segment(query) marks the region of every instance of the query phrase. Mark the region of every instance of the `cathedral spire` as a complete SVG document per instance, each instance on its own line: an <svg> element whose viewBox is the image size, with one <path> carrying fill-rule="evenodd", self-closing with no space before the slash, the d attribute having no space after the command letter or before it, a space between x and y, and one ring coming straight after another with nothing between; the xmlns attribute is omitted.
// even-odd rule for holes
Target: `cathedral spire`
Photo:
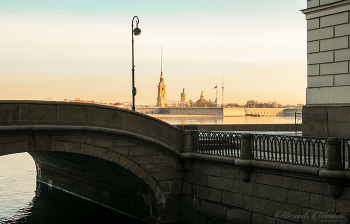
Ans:
<svg viewBox="0 0 350 224"><path fill-rule="evenodd" d="M160 81L158 85L158 91L157 102L156 106L159 107L165 107L166 105L166 96L165 98L166 92L166 86L164 82L163 69L162 52L163 48L161 45L161 70Z"/></svg>
<svg viewBox="0 0 350 224"><path fill-rule="evenodd" d="M163 47L161 45L161 76L163 73L163 67L162 54Z"/></svg>
<svg viewBox="0 0 350 224"><path fill-rule="evenodd" d="M161 82L164 81L163 71L163 67L162 54L163 47L161 45L161 69L160 80Z"/></svg>

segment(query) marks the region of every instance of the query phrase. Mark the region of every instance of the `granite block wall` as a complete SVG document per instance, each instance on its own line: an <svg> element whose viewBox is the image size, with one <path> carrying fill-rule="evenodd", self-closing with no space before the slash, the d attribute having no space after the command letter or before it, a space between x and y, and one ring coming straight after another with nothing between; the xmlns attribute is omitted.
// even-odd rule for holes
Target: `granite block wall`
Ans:
<svg viewBox="0 0 350 224"><path fill-rule="evenodd" d="M350 210L350 186L347 185L342 195L336 199L329 195L327 183L318 176L314 175L298 173L284 172L268 169L257 169L253 170L250 180L246 183L240 177L240 170L233 164L221 163L215 162L208 160L196 160L185 174L183 186L183 193L179 219L184 223L216 223L220 224L239 223L327 223L333 222L344 223L347 221L346 215Z"/></svg>

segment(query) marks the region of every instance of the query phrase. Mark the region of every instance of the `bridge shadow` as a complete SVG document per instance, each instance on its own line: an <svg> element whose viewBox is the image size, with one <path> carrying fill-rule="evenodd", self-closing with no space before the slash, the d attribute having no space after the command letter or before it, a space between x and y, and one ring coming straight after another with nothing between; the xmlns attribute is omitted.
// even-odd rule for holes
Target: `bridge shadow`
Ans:
<svg viewBox="0 0 350 224"><path fill-rule="evenodd" d="M45 183L52 187L59 189L88 200L111 208L136 219L150 221L152 216L156 218L157 214L152 214L157 211L156 200L150 188L141 180L129 171L122 167L111 162L98 158L90 156L73 153L61 152L30 152L36 163L38 172L37 179L40 182Z"/></svg>

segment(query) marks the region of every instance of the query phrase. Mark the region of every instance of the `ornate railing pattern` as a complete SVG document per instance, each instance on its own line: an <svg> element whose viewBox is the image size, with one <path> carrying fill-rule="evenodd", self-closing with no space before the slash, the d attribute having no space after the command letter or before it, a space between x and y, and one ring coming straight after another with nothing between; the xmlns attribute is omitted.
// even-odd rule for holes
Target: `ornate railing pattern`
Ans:
<svg viewBox="0 0 350 224"><path fill-rule="evenodd" d="M327 138L304 137L300 136L267 135L263 134L252 134L252 143L254 159L258 160L273 161L313 166L322 167L326 167L326 150Z"/></svg>
<svg viewBox="0 0 350 224"><path fill-rule="evenodd" d="M273 161L319 167L327 167L327 138L296 136L273 135L261 134L252 134L251 137L252 144L253 158L257 160L268 161ZM205 154L235 157L240 157L241 143L241 134L237 133L202 131L194 131L194 146L195 152ZM343 169L350 170L350 139L341 139L341 160Z"/></svg>
<svg viewBox="0 0 350 224"><path fill-rule="evenodd" d="M342 158L342 165L343 167L341 168L345 169L350 170L350 159L349 161L350 155L350 139L341 139Z"/></svg>
<svg viewBox="0 0 350 224"><path fill-rule="evenodd" d="M236 133L218 132L196 131L194 137L194 147L196 152L206 154L225 156L236 157L240 157L240 153L241 135Z"/></svg>

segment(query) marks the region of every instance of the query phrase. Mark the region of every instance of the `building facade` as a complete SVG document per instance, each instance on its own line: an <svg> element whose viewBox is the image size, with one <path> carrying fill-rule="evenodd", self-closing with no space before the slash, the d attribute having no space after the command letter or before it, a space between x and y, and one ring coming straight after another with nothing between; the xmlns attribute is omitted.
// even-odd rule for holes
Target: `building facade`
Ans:
<svg viewBox="0 0 350 224"><path fill-rule="evenodd" d="M306 104L303 108L303 134L317 136L350 137L350 76L349 72L350 50L349 46L350 24L350 0L307 0L307 9L301 11L306 15L307 25L307 61L308 65L307 74Z"/></svg>

